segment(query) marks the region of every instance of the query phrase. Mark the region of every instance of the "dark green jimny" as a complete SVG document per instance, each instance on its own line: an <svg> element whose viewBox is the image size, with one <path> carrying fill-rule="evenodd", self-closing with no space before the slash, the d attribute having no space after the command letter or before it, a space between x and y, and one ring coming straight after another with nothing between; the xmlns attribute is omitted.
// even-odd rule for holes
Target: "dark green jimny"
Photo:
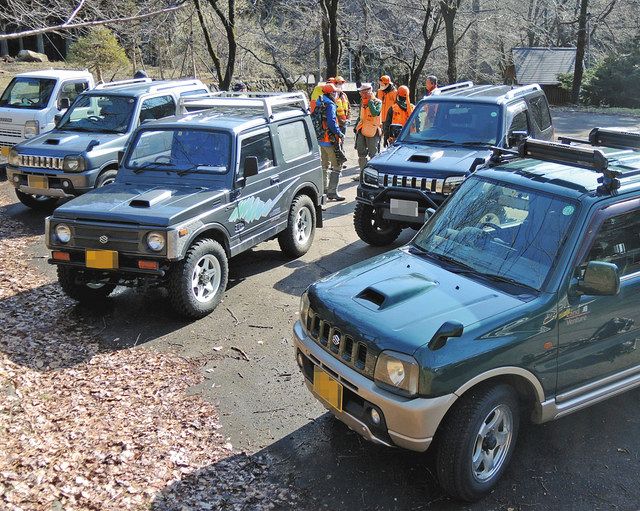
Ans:
<svg viewBox="0 0 640 511"><path fill-rule="evenodd" d="M494 487L507 466L515 447L521 417L540 423L553 420L640 385L640 186L640 135L595 128L586 141L564 138L560 144L528 139L515 151L497 150L488 166L470 176L429 220L409 244L340 271L311 285L302 297L300 319L294 326L295 354L309 390L339 419L371 442L423 452L434 443L439 481L448 494L467 501L478 500Z"/></svg>

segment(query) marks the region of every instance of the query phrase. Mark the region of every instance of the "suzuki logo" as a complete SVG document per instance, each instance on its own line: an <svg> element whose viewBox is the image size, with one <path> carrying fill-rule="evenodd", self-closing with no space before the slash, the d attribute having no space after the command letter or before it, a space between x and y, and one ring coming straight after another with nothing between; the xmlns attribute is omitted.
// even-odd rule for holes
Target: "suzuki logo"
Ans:
<svg viewBox="0 0 640 511"><path fill-rule="evenodd" d="M340 335L338 334L334 334L332 338L332 342L335 346L339 346L340 342Z"/></svg>
<svg viewBox="0 0 640 511"><path fill-rule="evenodd" d="M105 244L108 243L109 239L106 235L103 235L98 238L100 239L98 239L101 244Z"/></svg>

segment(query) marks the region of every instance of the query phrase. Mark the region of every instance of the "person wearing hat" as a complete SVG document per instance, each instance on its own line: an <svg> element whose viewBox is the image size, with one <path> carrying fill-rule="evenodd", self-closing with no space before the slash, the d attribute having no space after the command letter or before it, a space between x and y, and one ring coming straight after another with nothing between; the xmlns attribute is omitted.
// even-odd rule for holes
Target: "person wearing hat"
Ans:
<svg viewBox="0 0 640 511"><path fill-rule="evenodd" d="M383 126L383 133L389 144L393 143L397 137L413 111L414 105L410 103L409 94L409 88L403 85L398 88L396 102L387 110Z"/></svg>
<svg viewBox="0 0 640 511"><path fill-rule="evenodd" d="M361 100L359 114L354 131L356 135L355 149L357 150L359 167L362 172L369 159L373 157L379 152L380 138L382 133L381 124L382 101L375 97L371 84L363 84L359 89Z"/></svg>
<svg viewBox="0 0 640 511"><path fill-rule="evenodd" d="M395 102L397 95L397 91L395 85L393 84L389 75L384 75L380 77L379 84L379 88L375 96L382 101L382 110L384 116ZM386 135L384 138L384 147L388 145Z"/></svg>
<svg viewBox="0 0 640 511"><path fill-rule="evenodd" d="M336 100L337 110L337 116L339 127L344 134L349 123L350 115L350 103L346 94L342 89L344 84L346 81L342 76L330 77L327 81L334 84L338 92ZM343 164L342 169L346 168L346 164ZM342 144L345 139L341 139ZM342 151L344 154L344 148L342 147Z"/></svg>
<svg viewBox="0 0 640 511"><path fill-rule="evenodd" d="M345 197L341 196L336 192L341 172L342 164L345 160L339 144L344 137L344 132L340 130L338 123L336 102L338 91L333 83L326 83L322 88L323 93L317 100L312 116L321 116L322 130L317 129L318 137L318 143L320 147L321 162L327 199L331 201L344 201ZM328 170L331 165L331 171Z"/></svg>

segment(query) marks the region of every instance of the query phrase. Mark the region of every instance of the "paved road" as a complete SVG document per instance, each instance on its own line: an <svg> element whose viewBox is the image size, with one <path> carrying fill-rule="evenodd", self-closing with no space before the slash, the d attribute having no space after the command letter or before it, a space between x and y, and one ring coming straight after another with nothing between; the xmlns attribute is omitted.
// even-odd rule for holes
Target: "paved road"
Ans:
<svg viewBox="0 0 640 511"><path fill-rule="evenodd" d="M342 181L340 191L348 197L348 202L330 205L326 213L326 227L318 231L311 252L297 261L283 259L276 242L268 242L233 259L230 266L230 283L222 304L208 317L190 324L177 320L168 307L164 296L159 290L147 296L127 289L118 293L104 310L98 312L75 307L70 312L101 328L106 350L136 345L152 350L172 350L201 364L206 378L199 387L191 390L218 404L225 432L234 446L252 453L268 453L276 459L274 477L293 483L308 497L308 509L374 509L387 510L460 509L638 509L640 501L638 478L640 447L640 391L634 391L554 423L523 428L512 465L492 495L480 503L468 507L444 498L434 481L433 457L373 446L330 417L305 390L292 355L291 327L297 316L300 293L314 280L380 252L361 242L351 227L356 183L350 179L356 170L349 170ZM567 112L555 112L556 134L584 135L592 125L640 128L640 119ZM11 207L11 214L31 227L34 233L42 233L42 217L18 204ZM44 263L45 249L41 243L32 246L33 261L53 277L55 272ZM397 246L411 239L408 231L398 241Z"/></svg>

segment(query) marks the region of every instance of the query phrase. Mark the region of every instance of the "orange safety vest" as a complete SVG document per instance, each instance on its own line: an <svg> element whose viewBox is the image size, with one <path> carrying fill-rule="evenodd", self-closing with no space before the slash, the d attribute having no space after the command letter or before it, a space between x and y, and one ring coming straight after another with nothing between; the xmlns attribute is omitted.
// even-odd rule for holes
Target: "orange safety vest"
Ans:
<svg viewBox="0 0 640 511"><path fill-rule="evenodd" d="M388 112L389 108L391 108L393 104L395 104L397 97L397 90L395 89L387 91L379 89L376 93L376 97L382 101L382 112ZM387 88L390 89L391 85Z"/></svg>
<svg viewBox="0 0 640 511"><path fill-rule="evenodd" d="M399 125L404 126L412 112L414 107L414 105L408 102L407 105L407 109L403 110L396 101L391 107L393 112L391 124L395 124Z"/></svg>
<svg viewBox="0 0 640 511"><path fill-rule="evenodd" d="M336 99L337 111L337 117L340 124L343 125L349 120L350 112L350 104L345 92L339 92L338 98Z"/></svg>
<svg viewBox="0 0 640 511"><path fill-rule="evenodd" d="M370 138L381 134L381 127L382 123L381 119L381 115L373 116L369 108L368 101L366 103L363 101L360 108L360 119L355 131L360 131L366 137Z"/></svg>

